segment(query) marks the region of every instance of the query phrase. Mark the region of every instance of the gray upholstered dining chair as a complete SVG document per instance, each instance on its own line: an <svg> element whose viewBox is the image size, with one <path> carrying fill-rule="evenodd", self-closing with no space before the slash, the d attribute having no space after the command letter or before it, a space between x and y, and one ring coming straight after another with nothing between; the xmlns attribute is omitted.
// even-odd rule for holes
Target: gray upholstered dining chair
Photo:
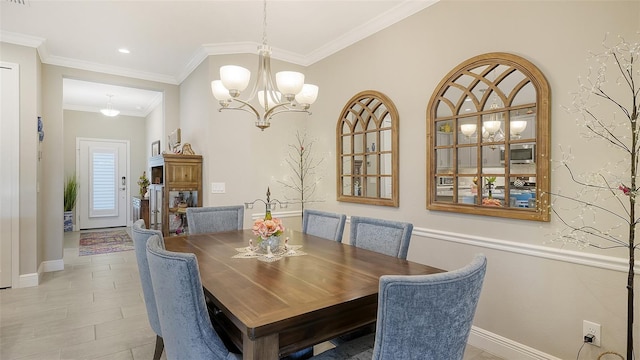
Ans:
<svg viewBox="0 0 640 360"><path fill-rule="evenodd" d="M132 234L141 284L149 322L153 331L156 333L156 342L153 360L159 360L164 347L161 329L158 314L155 298L153 291L146 251L146 244L149 237L156 234L162 240L162 232L157 230L151 230L145 229L145 223L143 219L135 221L132 227Z"/></svg>
<svg viewBox="0 0 640 360"><path fill-rule="evenodd" d="M350 221L350 241L351 245L361 248L374 251L406 260L413 227L411 223L393 221L363 217L351 216Z"/></svg>
<svg viewBox="0 0 640 360"><path fill-rule="evenodd" d="M311 210L305 209L303 212L302 232L308 234L339 242L342 242L343 233L346 220L346 215L327 212L316 210Z"/></svg>
<svg viewBox="0 0 640 360"><path fill-rule="evenodd" d="M376 333L346 343L313 357L314 360L342 359L368 359L379 360L383 359L462 360L477 306L486 270L487 261L485 255L479 254L468 265L453 271L429 275L385 275L380 278Z"/></svg>
<svg viewBox="0 0 640 360"><path fill-rule="evenodd" d="M213 327L207 310L196 257L191 253L177 253L168 251L163 248L162 240L155 235L149 238L146 248L148 260L158 311L159 318L164 340L167 359L242 359L242 355L229 352Z"/></svg>
<svg viewBox="0 0 640 360"><path fill-rule="evenodd" d="M237 230L242 230L244 218L244 206L221 206L219 207L190 207L186 210L189 233L193 234L215 232L219 232Z"/></svg>

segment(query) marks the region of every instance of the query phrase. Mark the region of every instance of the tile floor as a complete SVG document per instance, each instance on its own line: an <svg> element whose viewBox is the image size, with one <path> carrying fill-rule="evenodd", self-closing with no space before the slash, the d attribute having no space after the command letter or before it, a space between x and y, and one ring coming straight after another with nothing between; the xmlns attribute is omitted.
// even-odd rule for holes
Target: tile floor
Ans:
<svg viewBox="0 0 640 360"><path fill-rule="evenodd" d="M78 256L79 232L65 233L64 270L44 274L40 285L36 287L0 290L0 359L7 360L15 359L28 360L82 359L123 360L152 359L155 336L148 323L140 283L134 251L91 256ZM463 360L499 360L501 359L469 345ZM327 348L321 345L316 350Z"/></svg>

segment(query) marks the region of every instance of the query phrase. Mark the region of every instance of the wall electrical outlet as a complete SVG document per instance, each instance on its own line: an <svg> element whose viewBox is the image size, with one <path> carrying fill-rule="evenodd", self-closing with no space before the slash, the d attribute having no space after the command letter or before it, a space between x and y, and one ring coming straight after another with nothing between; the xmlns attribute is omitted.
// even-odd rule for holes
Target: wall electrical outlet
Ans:
<svg viewBox="0 0 640 360"><path fill-rule="evenodd" d="M583 338L588 334L590 334L594 335L594 339L592 343L589 344L591 344L600 347L601 345L601 325L599 324L584 320L583 321L583 332L582 330Z"/></svg>

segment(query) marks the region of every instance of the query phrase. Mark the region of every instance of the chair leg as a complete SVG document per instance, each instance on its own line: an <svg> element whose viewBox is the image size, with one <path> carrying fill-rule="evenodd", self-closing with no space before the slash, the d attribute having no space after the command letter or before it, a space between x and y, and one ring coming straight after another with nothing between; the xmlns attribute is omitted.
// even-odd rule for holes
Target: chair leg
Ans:
<svg viewBox="0 0 640 360"><path fill-rule="evenodd" d="M162 354L164 347L163 338L157 335L156 340L155 352L154 353L153 360L159 360Z"/></svg>

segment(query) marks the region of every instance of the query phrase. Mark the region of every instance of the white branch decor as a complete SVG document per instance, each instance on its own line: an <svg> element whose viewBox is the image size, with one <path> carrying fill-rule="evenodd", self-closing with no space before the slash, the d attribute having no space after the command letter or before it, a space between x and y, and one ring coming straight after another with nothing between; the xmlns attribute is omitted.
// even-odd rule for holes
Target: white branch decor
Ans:
<svg viewBox="0 0 640 360"><path fill-rule="evenodd" d="M608 47L606 37L603 43L604 51L600 53L591 53L589 59L596 62L596 68L590 68L586 78L578 78L579 86L572 103L566 110L577 115L576 121L587 141L592 142L598 140L607 145L608 161L598 169L582 173L577 172L572 164L576 157L570 149L561 148L562 159L553 161L558 164L555 170L565 169L577 189L574 195L558 190L553 194L552 211L565 226L554 235L554 240L583 247L592 247L600 249L624 248L628 252L627 305L627 336L626 359L633 359L634 277L635 252L638 246L635 242L636 226L640 220L636 214L636 201L640 188L637 179L640 146L638 116L640 109L640 71L636 63L640 58L640 42L630 43L620 37L616 45Z"/></svg>
<svg viewBox="0 0 640 360"><path fill-rule="evenodd" d="M303 211L306 203L322 200L313 200L318 184L321 180L322 176L319 172L324 161L324 158L317 158L312 155L312 150L315 140L308 140L306 132L305 134L296 133L297 144L289 144L290 149L287 157L284 161L291 170L292 175L287 175L283 181L278 181L285 189L285 198L290 203L300 203ZM286 195L286 190L289 190L297 194L291 198Z"/></svg>

